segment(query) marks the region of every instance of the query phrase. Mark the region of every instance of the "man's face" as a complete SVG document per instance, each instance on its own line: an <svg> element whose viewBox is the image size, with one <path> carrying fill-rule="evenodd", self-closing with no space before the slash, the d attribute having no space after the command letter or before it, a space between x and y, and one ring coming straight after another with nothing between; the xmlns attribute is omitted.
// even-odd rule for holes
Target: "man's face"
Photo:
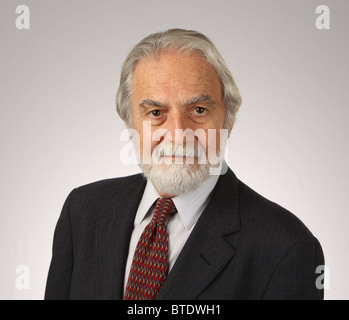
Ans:
<svg viewBox="0 0 349 320"><path fill-rule="evenodd" d="M194 132L201 132L201 134L193 136L193 140L196 147L199 145L206 150L206 160L211 149L210 144L215 145L213 152L219 151L219 141L220 131L223 127L225 118L225 110L221 83L213 67L202 57L197 52L186 55L179 53L163 53L159 59L151 58L139 62L134 70L132 103L134 127L138 132L140 137L140 154L144 157L145 147L152 152L161 144L166 142L175 145L186 145L190 139L179 134L178 129L190 129ZM197 166L198 158L190 154L190 159L184 153L173 156L163 155L174 163L180 157L183 163L195 160L193 166ZM150 122L151 136L143 136L143 125L146 121ZM157 139L153 139L153 133L162 128L162 135ZM209 129L216 129L216 134L209 139ZM162 170L167 170L165 165Z"/></svg>

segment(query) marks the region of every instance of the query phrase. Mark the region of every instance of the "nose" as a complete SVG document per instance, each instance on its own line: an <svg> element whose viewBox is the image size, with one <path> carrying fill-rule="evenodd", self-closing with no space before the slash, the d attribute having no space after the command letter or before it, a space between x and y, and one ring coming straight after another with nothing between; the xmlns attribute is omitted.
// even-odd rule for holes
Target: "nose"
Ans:
<svg viewBox="0 0 349 320"><path fill-rule="evenodd" d="M177 110L172 113L172 114L167 121L167 129L170 135L170 137L171 141L177 143L175 144L180 144L184 143L183 138L183 134L184 130L188 128L188 124L186 115L182 112L181 112Z"/></svg>

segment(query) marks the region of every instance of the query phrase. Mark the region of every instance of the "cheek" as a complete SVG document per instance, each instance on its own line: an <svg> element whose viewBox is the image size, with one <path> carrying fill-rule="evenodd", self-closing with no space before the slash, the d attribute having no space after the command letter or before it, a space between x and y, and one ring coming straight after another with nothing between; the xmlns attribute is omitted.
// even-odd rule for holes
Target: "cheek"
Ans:
<svg viewBox="0 0 349 320"><path fill-rule="evenodd" d="M140 133L140 147L141 153L145 159L151 159L151 156L154 149L163 139L159 134L161 134L161 132L154 132L147 123L145 123L143 128L139 131Z"/></svg>
<svg viewBox="0 0 349 320"><path fill-rule="evenodd" d="M151 145L150 149L151 147L151 153L152 153L154 149L160 142L158 141L151 141L150 145Z"/></svg>
<svg viewBox="0 0 349 320"><path fill-rule="evenodd" d="M215 130L210 130L210 132L208 134L207 144L208 149L208 153L211 152L215 152L219 150L220 136L220 130L218 129L213 129Z"/></svg>
<svg viewBox="0 0 349 320"><path fill-rule="evenodd" d="M205 131L205 135L201 135L198 137L198 141L201 146L205 147L206 151L206 157L209 159L214 159L220 152L220 136L221 132L220 129L211 129Z"/></svg>
<svg viewBox="0 0 349 320"><path fill-rule="evenodd" d="M197 142L205 151L206 149L206 157L209 154L217 143L217 138L215 133L215 130L210 130L206 129L208 130L196 131L196 136Z"/></svg>

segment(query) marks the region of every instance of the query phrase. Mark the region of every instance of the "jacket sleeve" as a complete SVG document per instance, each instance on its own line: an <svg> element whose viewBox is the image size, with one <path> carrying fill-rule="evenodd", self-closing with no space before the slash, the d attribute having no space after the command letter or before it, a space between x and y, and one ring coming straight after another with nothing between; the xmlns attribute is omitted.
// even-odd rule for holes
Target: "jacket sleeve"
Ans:
<svg viewBox="0 0 349 320"><path fill-rule="evenodd" d="M264 300L323 300L324 296L324 291L317 280L320 275L315 272L319 265L324 265L324 255L319 241L311 235L307 235L304 239L297 241L281 260L272 275L270 279L264 295Z"/></svg>
<svg viewBox="0 0 349 320"><path fill-rule="evenodd" d="M46 285L45 300L69 300L70 294L70 286L73 267L73 248L71 224L69 209L69 203L72 192L70 194L65 202L59 219L55 229L53 245L53 253Z"/></svg>

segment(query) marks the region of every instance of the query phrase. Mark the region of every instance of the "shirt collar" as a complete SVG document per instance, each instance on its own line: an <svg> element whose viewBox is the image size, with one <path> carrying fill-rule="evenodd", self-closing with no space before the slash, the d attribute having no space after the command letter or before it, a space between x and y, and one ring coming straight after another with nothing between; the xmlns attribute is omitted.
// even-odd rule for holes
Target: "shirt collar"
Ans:
<svg viewBox="0 0 349 320"><path fill-rule="evenodd" d="M147 180L147 182L143 195L142 199L139 205L135 220L136 225L137 224L141 224L142 220L143 221L150 209L158 198L160 197L157 192L150 180Z"/></svg>
<svg viewBox="0 0 349 320"><path fill-rule="evenodd" d="M209 197L217 182L220 175L211 175L199 188L184 194L182 194L172 199L176 207L181 220L186 229L190 230L196 222L207 205L210 197ZM156 200L160 197L153 184L150 180L148 180L137 213L135 220L135 224L141 224L149 211L155 203Z"/></svg>

